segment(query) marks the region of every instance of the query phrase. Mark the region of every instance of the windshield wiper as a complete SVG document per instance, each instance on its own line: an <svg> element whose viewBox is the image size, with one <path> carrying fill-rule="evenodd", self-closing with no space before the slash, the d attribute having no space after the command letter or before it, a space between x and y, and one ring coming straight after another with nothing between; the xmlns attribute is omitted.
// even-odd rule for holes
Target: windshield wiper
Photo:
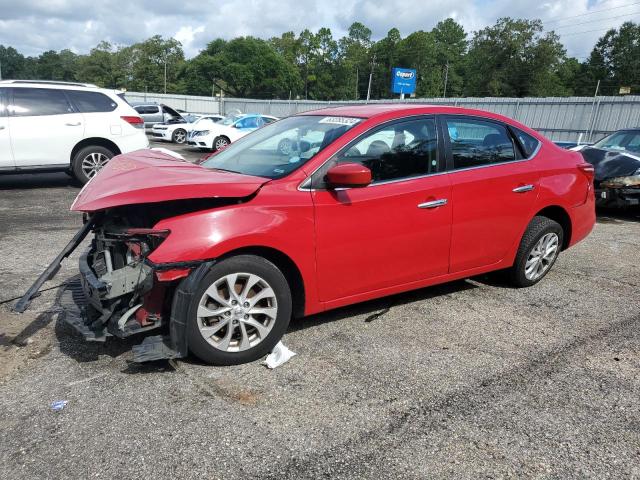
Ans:
<svg viewBox="0 0 640 480"><path fill-rule="evenodd" d="M242 174L244 173L236 171L231 170L214 167L212 168L210 168L210 170L214 170L231 173Z"/></svg>

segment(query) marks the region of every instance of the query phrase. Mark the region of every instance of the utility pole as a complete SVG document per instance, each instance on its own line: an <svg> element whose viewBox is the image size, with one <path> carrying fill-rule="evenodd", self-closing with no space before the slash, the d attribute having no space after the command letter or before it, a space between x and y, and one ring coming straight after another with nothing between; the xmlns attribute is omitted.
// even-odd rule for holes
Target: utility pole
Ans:
<svg viewBox="0 0 640 480"><path fill-rule="evenodd" d="M164 68L164 94L168 93L167 92L167 55L165 55Z"/></svg>
<svg viewBox="0 0 640 480"><path fill-rule="evenodd" d="M443 98L446 98L447 85L448 81L449 63L447 62L445 69L445 74L444 87Z"/></svg>
<svg viewBox="0 0 640 480"><path fill-rule="evenodd" d="M594 116L595 106L599 89L600 81L598 79L594 95L589 121L587 128L584 133L586 137L588 133L588 141L591 141L592 131L592 127L594 120Z"/></svg>
<svg viewBox="0 0 640 480"><path fill-rule="evenodd" d="M374 54L371 64L371 71L370 71L368 87L367 92L367 97L366 99L368 103L370 99L370 97L373 71L375 66L376 54Z"/></svg>

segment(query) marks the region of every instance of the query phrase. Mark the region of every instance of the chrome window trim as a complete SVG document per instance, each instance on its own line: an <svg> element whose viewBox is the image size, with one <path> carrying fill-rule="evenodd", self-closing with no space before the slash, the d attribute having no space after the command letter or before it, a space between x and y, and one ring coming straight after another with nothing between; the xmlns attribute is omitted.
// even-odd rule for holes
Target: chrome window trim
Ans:
<svg viewBox="0 0 640 480"><path fill-rule="evenodd" d="M378 182L369 184L366 188L417 179L439 175L448 174L510 164L526 162L534 159L542 148L543 142L537 138L533 137L537 140L537 146L533 153L527 158L475 166L458 169L446 170L446 157L445 160L445 170L441 172L437 172L418 176L404 177L396 179ZM401 118L408 119L415 117L420 117L431 116L436 117L436 122L438 116L450 116L473 117L482 120L482 119L502 124L506 127L510 126L509 124L498 120L488 119L479 115L467 114L444 114L433 113L429 114L417 114ZM327 189L317 189L304 186L311 182L312 176L328 162L332 160L339 152L337 152L324 162L312 172L301 182L297 188L298 191L312 192L313 191L327 191ZM393 119L393 120L373 126L360 134L354 141L358 140L375 128L401 119ZM348 190L355 187L338 188L332 190L339 191Z"/></svg>

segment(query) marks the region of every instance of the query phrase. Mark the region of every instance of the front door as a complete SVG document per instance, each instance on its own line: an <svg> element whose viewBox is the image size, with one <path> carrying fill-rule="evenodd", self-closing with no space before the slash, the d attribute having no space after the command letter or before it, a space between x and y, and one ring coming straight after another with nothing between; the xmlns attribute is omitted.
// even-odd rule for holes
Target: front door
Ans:
<svg viewBox="0 0 640 480"><path fill-rule="evenodd" d="M357 139L346 147L313 176L312 191L315 212L318 283L320 301L329 301L408 283L448 273L451 220L450 188L448 175L441 173L436 123L434 117L420 117L415 119L388 123ZM372 170L373 183L365 188L331 189L324 184L323 177L329 167L340 162L359 162Z"/></svg>
<svg viewBox="0 0 640 480"><path fill-rule="evenodd" d="M448 146L453 209L451 249L451 273L494 264L504 259L507 254L519 238L530 219L536 197L539 178L530 160L525 159L516 140L503 123L465 116L447 116L442 119Z"/></svg>

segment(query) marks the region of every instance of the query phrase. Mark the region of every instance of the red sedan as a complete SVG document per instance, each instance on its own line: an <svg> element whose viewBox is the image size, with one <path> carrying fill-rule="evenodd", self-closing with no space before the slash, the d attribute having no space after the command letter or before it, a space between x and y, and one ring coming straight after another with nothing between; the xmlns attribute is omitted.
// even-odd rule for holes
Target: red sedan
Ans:
<svg viewBox="0 0 640 480"><path fill-rule="evenodd" d="M303 316L354 303L497 270L506 270L514 286L532 286L546 276L560 252L586 237L595 223L593 169L578 153L562 150L533 130L501 115L461 108L395 104L333 108L290 117L260 129L196 165L151 150L118 156L80 192L71 209L87 213L85 230L96 235L79 263L88 304L86 321L74 325L88 337L99 339L110 334L122 337L158 328L159 335L149 336L134 350L137 361L183 356L190 352L208 363L226 365L252 361L268 353L283 336L292 316Z"/></svg>

